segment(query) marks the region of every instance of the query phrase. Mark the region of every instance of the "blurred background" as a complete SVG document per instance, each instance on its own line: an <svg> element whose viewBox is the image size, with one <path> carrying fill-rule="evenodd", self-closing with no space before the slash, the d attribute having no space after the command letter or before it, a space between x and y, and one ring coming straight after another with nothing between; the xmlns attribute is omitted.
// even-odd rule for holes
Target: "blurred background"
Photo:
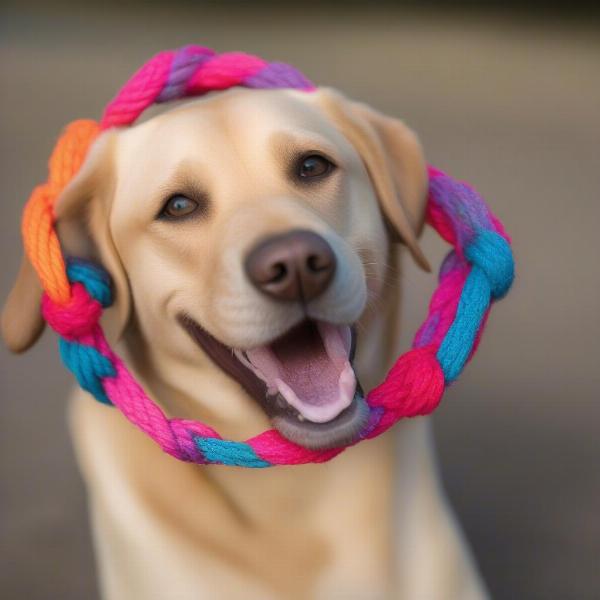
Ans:
<svg viewBox="0 0 600 600"><path fill-rule="evenodd" d="M420 135L430 162L476 185L513 235L519 275L512 294L496 308L475 361L449 393L434 419L443 479L495 599L600 599L600 315L600 29L597 15L576 3L505 3L501 5L416 3L217 3L158 1L141 3L4 3L0 7L0 246L0 299L7 297L21 254L19 231L20 211L34 184L45 180L47 159L60 128L75 117L99 117L104 105L137 67L159 50L195 42L222 51L238 49L294 64L316 82L331 85L390 114L404 118ZM0 598L79 600L97 598L83 487L75 466L65 421L66 394L72 381L59 362L54 335L48 334L23 358L0 351ZM407 264L404 312L406 346L423 316L436 280ZM433 265L440 260L446 249L430 232L423 243Z"/></svg>

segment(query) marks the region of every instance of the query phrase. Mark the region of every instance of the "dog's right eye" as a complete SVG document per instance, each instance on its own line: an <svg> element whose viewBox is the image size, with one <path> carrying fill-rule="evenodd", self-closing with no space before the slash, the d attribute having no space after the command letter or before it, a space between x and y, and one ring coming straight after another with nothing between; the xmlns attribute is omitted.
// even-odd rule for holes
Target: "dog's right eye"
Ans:
<svg viewBox="0 0 600 600"><path fill-rule="evenodd" d="M200 206L198 202L183 195L178 194L170 197L163 207L159 215L159 218L167 219L179 219L188 217L198 210Z"/></svg>
<svg viewBox="0 0 600 600"><path fill-rule="evenodd" d="M307 181L320 179L330 174L336 167L334 163L320 154L313 153L301 156L296 168L297 178L302 181Z"/></svg>

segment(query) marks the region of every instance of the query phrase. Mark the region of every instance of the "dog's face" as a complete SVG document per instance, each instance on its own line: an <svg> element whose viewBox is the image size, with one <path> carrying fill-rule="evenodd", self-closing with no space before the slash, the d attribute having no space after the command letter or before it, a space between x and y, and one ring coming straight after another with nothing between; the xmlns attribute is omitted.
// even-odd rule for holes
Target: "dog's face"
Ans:
<svg viewBox="0 0 600 600"><path fill-rule="evenodd" d="M206 354L215 367L240 383L286 438L310 448L332 447L354 440L369 416L352 364L357 324L383 289L391 237L399 234L419 261L423 259L415 240L421 222L426 193L425 165L416 139L403 125L329 91L316 92L232 90L175 109L127 130L106 133L97 142L80 173L60 197L56 211L65 254L96 256L113 273L123 330L132 313L143 343L160 345L162 354L189 366Z"/></svg>

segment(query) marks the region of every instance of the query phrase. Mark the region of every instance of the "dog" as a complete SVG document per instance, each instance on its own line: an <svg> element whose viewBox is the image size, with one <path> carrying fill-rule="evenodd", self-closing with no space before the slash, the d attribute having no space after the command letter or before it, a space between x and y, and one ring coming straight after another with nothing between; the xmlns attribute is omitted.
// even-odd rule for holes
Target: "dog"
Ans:
<svg viewBox="0 0 600 600"><path fill-rule="evenodd" d="M364 392L379 383L399 353L400 257L405 248L424 269L428 264L418 243L427 196L426 162L417 137L404 123L324 87L311 94L290 90L251 90L236 88L176 106L131 128L108 130L95 142L81 170L62 193L55 208L63 254L98 261L111 273L116 301L102 319L105 331L149 394L170 415L204 421L228 438L243 440L274 426L287 439L309 448L329 448L352 442L365 424ZM102 597L111 600L283 599L364 600L477 600L489 597L439 482L427 417L399 422L391 433L351 448L329 463L259 470L187 464L169 457L116 411L77 389L70 401L70 422L77 458L87 487ZM41 289L30 264L25 259L1 318L4 338L11 350L24 351L33 344L44 328L39 309Z"/></svg>

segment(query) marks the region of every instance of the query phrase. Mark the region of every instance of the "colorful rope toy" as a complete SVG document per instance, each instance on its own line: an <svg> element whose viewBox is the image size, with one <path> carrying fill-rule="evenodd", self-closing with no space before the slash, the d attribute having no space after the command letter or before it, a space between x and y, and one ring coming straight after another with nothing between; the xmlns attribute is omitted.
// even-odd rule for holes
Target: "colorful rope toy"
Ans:
<svg viewBox="0 0 600 600"><path fill-rule="evenodd" d="M251 467L327 462L346 448L312 451L286 440L274 429L242 442L227 440L203 423L167 417L147 395L109 346L98 323L102 312L112 301L110 278L102 268L77 258L65 262L55 229L53 206L60 193L80 167L94 139L105 129L131 125L150 105L237 86L252 88L293 88L309 92L316 90L312 83L291 66L240 53L217 54L205 47L187 46L179 50L161 52L139 69L107 107L100 123L86 120L71 122L59 140L50 159L48 181L35 189L24 211L22 230L26 252L45 289L42 305L43 317L59 335L61 358L83 387L100 401L118 407L126 418L155 440L164 451L181 460L204 464L221 464ZM453 248L441 266L438 288L431 299L428 316L416 334L412 349L399 358L383 382L366 396L371 416L359 440L377 437L402 418L429 414L437 407L446 387L455 380L475 351L492 302L506 295L515 273L508 235L477 193L467 184L458 182L431 166L429 170L429 195L426 220Z"/></svg>

